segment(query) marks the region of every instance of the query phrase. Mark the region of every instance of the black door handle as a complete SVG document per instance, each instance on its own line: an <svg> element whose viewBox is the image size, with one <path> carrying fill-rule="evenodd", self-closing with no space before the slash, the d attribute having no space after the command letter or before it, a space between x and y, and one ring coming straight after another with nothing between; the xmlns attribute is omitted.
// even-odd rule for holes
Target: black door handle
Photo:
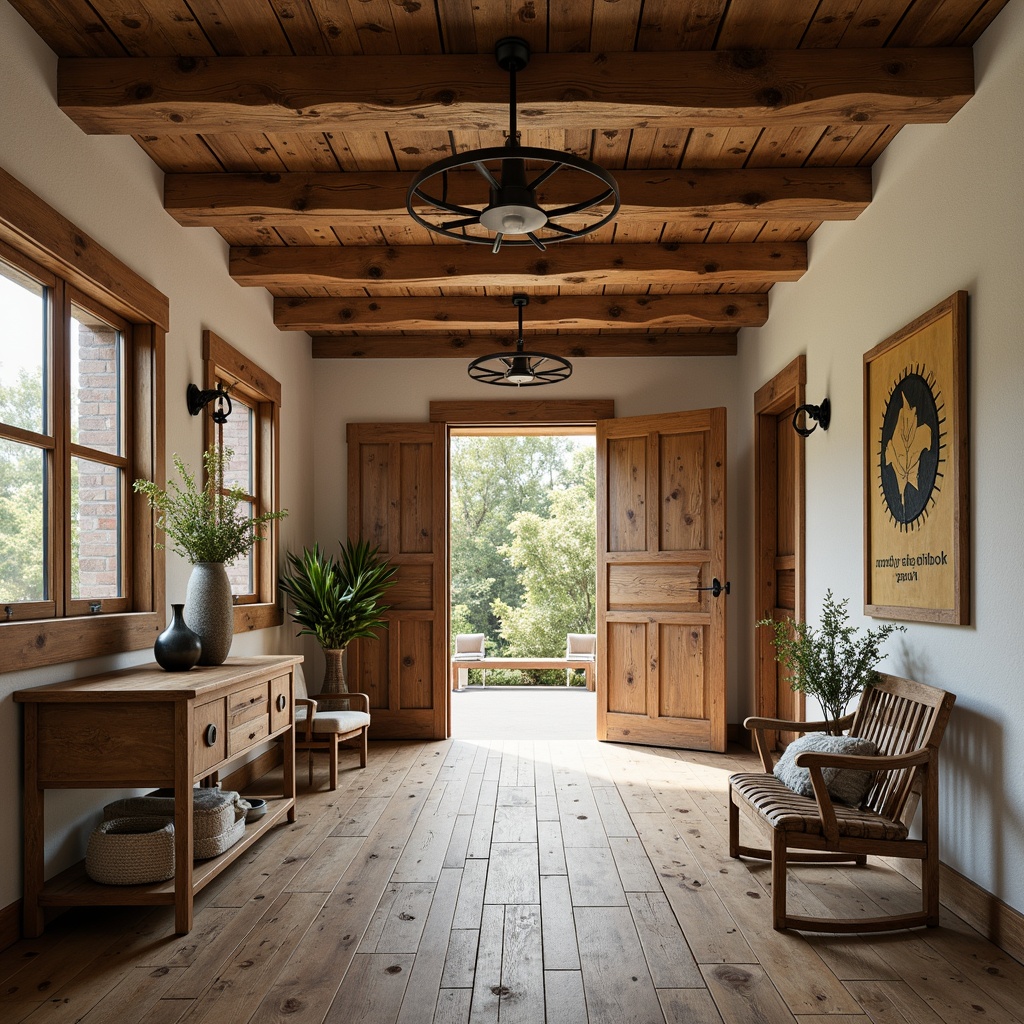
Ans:
<svg viewBox="0 0 1024 1024"><path fill-rule="evenodd" d="M713 597L718 598L723 592L727 595L730 593L731 583L727 581L723 585L716 576L712 581L711 587L702 587L692 588L696 591L710 591Z"/></svg>

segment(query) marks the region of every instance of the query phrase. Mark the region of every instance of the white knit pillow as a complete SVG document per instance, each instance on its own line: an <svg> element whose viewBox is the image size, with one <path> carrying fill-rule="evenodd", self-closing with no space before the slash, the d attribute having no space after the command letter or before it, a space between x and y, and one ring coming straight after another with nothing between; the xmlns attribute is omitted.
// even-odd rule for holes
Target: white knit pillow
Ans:
<svg viewBox="0 0 1024 1024"><path fill-rule="evenodd" d="M877 745L872 741L856 737L812 733L801 737L789 744L774 768L774 776L788 788L801 795L808 797L814 797L809 771L794 764L794 760L799 753L806 751L869 756L877 755ZM833 800L856 807L865 797L871 785L873 773L851 769L824 768L822 772L826 787Z"/></svg>

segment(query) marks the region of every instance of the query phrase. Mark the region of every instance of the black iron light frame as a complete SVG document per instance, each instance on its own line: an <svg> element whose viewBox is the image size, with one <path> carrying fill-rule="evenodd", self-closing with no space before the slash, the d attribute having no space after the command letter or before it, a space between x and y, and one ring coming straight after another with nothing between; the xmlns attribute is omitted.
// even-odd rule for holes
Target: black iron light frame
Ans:
<svg viewBox="0 0 1024 1024"><path fill-rule="evenodd" d="M520 146L517 123L516 74L528 65L531 51L526 40L517 37L505 37L497 42L495 52L498 65L510 74L509 129L505 146L468 151L431 164L415 176L407 191L406 209L418 224L440 235L460 241L491 245L495 254L504 246L533 245L542 250L549 244L583 236L609 224L620 208L619 184L606 169L572 154L544 148ZM537 189L563 167L596 179L600 188L587 198L547 210L537 201ZM489 202L481 209L452 202L448 200L449 172L474 168L489 188ZM577 228L559 222L561 218L576 216L608 202L612 208L590 224ZM432 209L433 221L415 209L417 201ZM472 234L469 229L479 225L487 234ZM532 164L529 178L526 164Z"/></svg>
<svg viewBox="0 0 1024 1024"><path fill-rule="evenodd" d="M553 354L524 350L523 323L523 309L530 302L526 294L515 294L512 298L513 305L518 308L518 332L515 353L499 352L478 357L469 364L468 373L472 379L497 386L516 387L528 387L555 383L567 379L572 373L572 365L568 360Z"/></svg>

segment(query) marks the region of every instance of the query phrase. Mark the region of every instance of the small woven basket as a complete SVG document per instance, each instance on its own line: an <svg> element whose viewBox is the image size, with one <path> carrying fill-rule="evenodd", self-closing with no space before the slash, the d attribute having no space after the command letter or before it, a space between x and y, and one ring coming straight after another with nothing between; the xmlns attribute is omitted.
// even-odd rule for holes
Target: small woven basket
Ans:
<svg viewBox="0 0 1024 1024"><path fill-rule="evenodd" d="M174 822L165 817L133 817L111 819L100 824L90 835L86 858L86 872L93 881L110 885L130 885L151 883L171 878L175 873Z"/></svg>

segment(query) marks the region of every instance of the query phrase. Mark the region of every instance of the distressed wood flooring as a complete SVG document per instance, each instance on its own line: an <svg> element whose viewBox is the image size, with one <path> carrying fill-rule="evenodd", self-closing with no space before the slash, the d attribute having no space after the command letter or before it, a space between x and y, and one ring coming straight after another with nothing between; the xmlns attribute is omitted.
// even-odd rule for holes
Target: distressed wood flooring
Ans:
<svg viewBox="0 0 1024 1024"><path fill-rule="evenodd" d="M982 1018L991 1024L1021 1021L1024 968L948 912L937 930L876 937L803 936L771 930L768 867L727 857L726 777L753 762L749 754L711 755L586 742L453 741L373 744L365 771L346 753L339 790L326 790L326 758L319 758L314 789L301 788L297 822L275 829L198 897L195 929L176 938L171 909L88 909L61 916L38 940L22 941L0 953L0 1022L287 1024L627 1024L738 1022L822 1024L962 1024ZM790 905L803 914L890 911L918 900L914 886L888 868L807 867L791 871Z"/></svg>

